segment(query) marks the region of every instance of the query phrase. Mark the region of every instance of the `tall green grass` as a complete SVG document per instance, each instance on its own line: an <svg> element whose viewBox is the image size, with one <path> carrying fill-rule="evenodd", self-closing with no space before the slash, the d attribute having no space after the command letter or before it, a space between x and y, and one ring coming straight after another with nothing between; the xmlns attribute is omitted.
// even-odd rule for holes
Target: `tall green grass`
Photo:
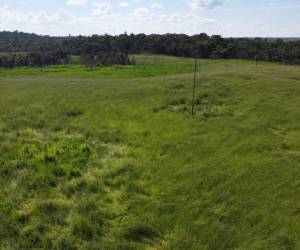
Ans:
<svg viewBox="0 0 300 250"><path fill-rule="evenodd" d="M235 60L200 61L197 85L196 106L197 114L193 119L190 114L191 109L193 73L193 61L189 59L150 56L145 59L143 54L139 59L140 75L133 75L133 66L105 68L88 71L80 66L61 67L50 67L43 70L30 68L1 71L0 88L0 249L219 249L300 249L300 243L300 150L300 67L264 63L256 67L254 62ZM184 71L173 70L180 60L184 66ZM152 68L152 75L141 67Z"/></svg>

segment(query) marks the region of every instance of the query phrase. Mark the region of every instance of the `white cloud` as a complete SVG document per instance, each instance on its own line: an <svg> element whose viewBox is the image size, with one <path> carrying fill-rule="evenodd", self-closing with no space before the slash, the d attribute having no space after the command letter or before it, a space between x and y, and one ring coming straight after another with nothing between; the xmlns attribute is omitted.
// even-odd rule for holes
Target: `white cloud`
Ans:
<svg viewBox="0 0 300 250"><path fill-rule="evenodd" d="M81 35L100 34L119 34L125 31L129 33L178 33L195 34L203 32L210 34L221 34L227 36L300 36L300 29L296 18L287 21L281 26L265 20L263 16L258 20L262 22L250 23L242 19L237 23L228 19L225 23L220 16L217 21L208 12L198 13L188 8L177 9L177 11L164 11L164 8L158 8L162 1L154 0L148 5L148 8L138 7L128 11L123 11L122 14L115 13L114 9L119 10L120 4L127 3L123 4L124 8L128 5L137 6L143 6L141 1L139 4L133 2L137 0L91 0L87 5L90 10L88 13L82 12L78 13L74 11L66 9L58 9L55 11L28 11L20 5L13 8L6 5L0 5L0 30L21 30L27 32L34 32L39 34L62 35L70 34L74 35L83 34ZM202 9L211 9L225 3L230 0L182 0L188 2L193 10ZM300 8L299 4L273 5L275 4L263 5L265 6L252 7L250 11L259 11L265 14L265 10L272 11L284 11L295 10ZM224 15L231 15L232 12L239 12L249 10L250 7L228 9L224 7ZM29 3L29 0L18 0L20 4ZM66 0L61 2L65 3L76 0ZM229 22L235 23L232 26ZM205 14L206 18L201 14Z"/></svg>
<svg viewBox="0 0 300 250"><path fill-rule="evenodd" d="M110 3L106 2L102 3L95 3L93 4L95 8L94 9L92 12L93 15L96 15L101 16L110 14L113 8L113 7Z"/></svg>
<svg viewBox="0 0 300 250"><path fill-rule="evenodd" d="M55 22L68 22L72 21L71 22L75 19L76 19L75 15L70 12L63 9L59 9L54 15L50 16L50 21Z"/></svg>
<svg viewBox="0 0 300 250"><path fill-rule="evenodd" d="M23 0L16 1L16 4L19 5L24 5L28 4L28 2Z"/></svg>
<svg viewBox="0 0 300 250"><path fill-rule="evenodd" d="M129 15L129 16L134 18L137 19L143 20L148 18L149 17L151 13L149 9L147 8L140 8L133 10Z"/></svg>
<svg viewBox="0 0 300 250"><path fill-rule="evenodd" d="M68 0L66 3L66 4L71 5L86 5L88 2L88 0Z"/></svg>
<svg viewBox="0 0 300 250"><path fill-rule="evenodd" d="M152 9L161 9L162 7L162 5L158 3L153 3L151 6Z"/></svg>
<svg viewBox="0 0 300 250"><path fill-rule="evenodd" d="M224 5L225 1L226 0L191 0L190 3L191 8L194 9L212 9L218 6Z"/></svg>
<svg viewBox="0 0 300 250"><path fill-rule="evenodd" d="M196 33L200 30L207 33L209 27L216 27L211 25L215 21L211 20L205 20L198 15L190 16L184 13L172 14L167 15L158 13L151 8L138 8L126 15L118 15L112 12L113 5L107 4L96 4L92 15L78 16L69 11L62 9L52 13L43 11L37 12L28 12L11 9L7 7L0 7L0 30L21 30L27 32L33 32L41 34L62 35L71 34L75 35L82 34L102 34L106 33L113 34L119 34L125 31L129 33L164 33L168 32L177 33Z"/></svg>
<svg viewBox="0 0 300 250"><path fill-rule="evenodd" d="M63 9L60 9L53 14L49 14L45 11L41 11L36 13L30 12L24 13L20 11L7 8L8 7L0 7L0 22L2 25L14 27L22 26L41 25L39 26L46 25L69 24L76 22L76 16L70 12ZM1 30L1 25L0 28Z"/></svg>
<svg viewBox="0 0 300 250"><path fill-rule="evenodd" d="M125 8L129 7L129 3L125 1L123 3L122 1L119 5L120 7Z"/></svg>

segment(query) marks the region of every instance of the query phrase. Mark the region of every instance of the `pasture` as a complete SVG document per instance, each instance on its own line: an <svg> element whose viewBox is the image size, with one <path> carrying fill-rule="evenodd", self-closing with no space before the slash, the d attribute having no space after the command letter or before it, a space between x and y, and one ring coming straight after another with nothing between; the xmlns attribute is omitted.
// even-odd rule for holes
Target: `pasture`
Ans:
<svg viewBox="0 0 300 250"><path fill-rule="evenodd" d="M121 66L87 69L79 65L55 66L43 68L18 68L10 70L0 70L0 249L180 249L210 250L233 249L245 250L272 249L300 249L300 67L261 62L256 68L254 61L232 60L199 60L196 94L196 117L191 117L193 70L194 61L190 59L161 56L136 56L137 65Z"/></svg>

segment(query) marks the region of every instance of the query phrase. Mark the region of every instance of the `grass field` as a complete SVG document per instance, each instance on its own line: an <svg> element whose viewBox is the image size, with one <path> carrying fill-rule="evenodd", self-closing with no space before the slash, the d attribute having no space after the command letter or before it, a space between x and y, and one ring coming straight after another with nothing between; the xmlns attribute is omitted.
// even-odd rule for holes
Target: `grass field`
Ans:
<svg viewBox="0 0 300 250"><path fill-rule="evenodd" d="M197 114L193 119L190 114L191 108L193 73L193 60L158 56L140 56L135 66L100 68L88 70L78 65L49 67L44 69L22 68L10 70L0 70L0 249L181 249L210 250L233 249L239 250L274 249L300 249L300 66L287 66L261 62L257 68L254 62L237 60L200 60L196 94Z"/></svg>

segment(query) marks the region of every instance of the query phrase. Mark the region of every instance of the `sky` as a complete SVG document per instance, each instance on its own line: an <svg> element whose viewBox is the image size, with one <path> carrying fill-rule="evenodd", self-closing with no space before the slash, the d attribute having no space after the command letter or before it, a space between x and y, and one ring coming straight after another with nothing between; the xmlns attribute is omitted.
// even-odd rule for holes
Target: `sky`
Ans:
<svg viewBox="0 0 300 250"><path fill-rule="evenodd" d="M120 34L125 32L130 33L160 34L167 33L184 33L190 35L204 32L210 35L221 35L225 37L300 37L300 0L173 0L49 0L0 0L0 30L13 31L17 30L27 32L48 35L64 36L65 35Z"/></svg>

